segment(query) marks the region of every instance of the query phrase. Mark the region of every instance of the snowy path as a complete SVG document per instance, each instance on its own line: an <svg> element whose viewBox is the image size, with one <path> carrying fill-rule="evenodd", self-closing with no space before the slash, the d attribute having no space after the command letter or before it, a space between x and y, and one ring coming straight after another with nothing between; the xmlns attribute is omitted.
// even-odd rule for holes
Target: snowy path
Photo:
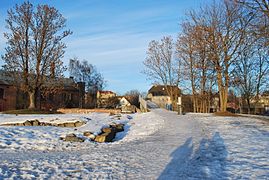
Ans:
<svg viewBox="0 0 269 180"><path fill-rule="evenodd" d="M204 115L190 114L183 116L179 116L172 112L156 109L154 112L155 116L164 120L164 126L157 132L147 137L132 141L121 141L109 144L101 144L89 143L88 147L80 149L78 144L74 144L73 150L60 151L27 151L29 152L5 150L0 151L0 179L6 178L13 179L107 179L269 179L269 135L268 122L246 118L235 118L213 117L210 115Z"/></svg>

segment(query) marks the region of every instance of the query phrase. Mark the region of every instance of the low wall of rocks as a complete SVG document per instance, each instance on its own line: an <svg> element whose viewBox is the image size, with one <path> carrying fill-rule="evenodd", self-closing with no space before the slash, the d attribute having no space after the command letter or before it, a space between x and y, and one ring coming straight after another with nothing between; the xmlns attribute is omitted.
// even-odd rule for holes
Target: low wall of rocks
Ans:
<svg viewBox="0 0 269 180"><path fill-rule="evenodd" d="M2 126L49 126L66 127L79 127L87 123L83 121L68 122L60 123L41 122L38 120L26 120L28 121L17 123L8 123L0 125Z"/></svg>
<svg viewBox="0 0 269 180"><path fill-rule="evenodd" d="M57 112L64 113L64 114L75 113L84 113L84 114L96 112L101 113L112 113L117 114L121 112L121 110L119 109L88 109L72 108L68 109L64 108L60 108L62 109L58 109Z"/></svg>

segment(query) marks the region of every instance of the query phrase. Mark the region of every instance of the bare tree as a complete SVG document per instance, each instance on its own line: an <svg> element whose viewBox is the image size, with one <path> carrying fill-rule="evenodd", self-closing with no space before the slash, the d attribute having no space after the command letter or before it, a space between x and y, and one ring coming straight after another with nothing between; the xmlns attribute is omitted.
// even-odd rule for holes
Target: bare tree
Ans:
<svg viewBox="0 0 269 180"><path fill-rule="evenodd" d="M93 108L97 106L97 92L98 90L102 90L105 86L106 83L102 75L102 74L97 71L96 67L89 63L85 60L83 61L79 61L78 58L74 58L69 60L69 66L70 76L74 77L75 82L84 82L85 84L86 98L85 102L85 106L88 108Z"/></svg>
<svg viewBox="0 0 269 180"><path fill-rule="evenodd" d="M248 113L251 114L251 104L255 105L254 113L256 113L256 106L259 101L261 93L267 89L268 85L269 65L268 52L268 48L261 46L256 43L252 42L249 44L247 49L242 50L238 60L235 64L235 69L234 71L236 84L240 91L243 99L246 101L248 109Z"/></svg>
<svg viewBox="0 0 269 180"><path fill-rule="evenodd" d="M240 45L245 41L243 41L246 36L246 30L250 20L251 20L251 17L245 15L237 5L237 4L231 1L224 1L218 4L214 4L210 6L204 7L198 12L193 12L189 15L193 22L196 26L203 27L206 34L209 38L206 38L209 50L208 57L211 61L213 65L216 72L217 81L219 94L220 98L220 111L226 111L227 105L228 89L229 89L231 70L232 70L231 65L237 60L238 54L240 50Z"/></svg>
<svg viewBox="0 0 269 180"><path fill-rule="evenodd" d="M240 5L242 9L248 13L248 15L249 15L256 19L250 24L252 25L251 30L252 36L258 39L263 39L264 43L263 46L268 46L269 44L269 19L269 1L267 0L233 0L236 2Z"/></svg>
<svg viewBox="0 0 269 180"><path fill-rule="evenodd" d="M236 0L234 1L240 4L253 11L254 12L259 12L269 17L269 1L267 0Z"/></svg>
<svg viewBox="0 0 269 180"><path fill-rule="evenodd" d="M255 84L256 76L255 69L256 69L255 65L253 47L252 48L251 44L246 44L245 49L244 47L239 55L238 60L234 63L235 67L233 71L233 77L230 79L233 79L235 85L239 90L241 95L241 99L247 100L246 101L248 109L248 113L250 114L250 110L251 106L250 102L253 97L254 97L255 89ZM250 43L252 42L247 42Z"/></svg>
<svg viewBox="0 0 269 180"><path fill-rule="evenodd" d="M172 88L172 86L174 86L178 87L180 80L179 63L180 62L175 59L174 60L173 53L174 48L173 45L173 41L171 37L164 37L159 41L154 40L150 42L148 47L147 56L144 62L143 63L145 67L145 69L143 72L147 75L149 79L153 80L155 83L162 84L165 86L165 90L171 99L172 103L175 105L178 96L176 92L174 92L176 88Z"/></svg>
<svg viewBox="0 0 269 180"><path fill-rule="evenodd" d="M208 37L208 33L204 29L204 27L197 26L195 25L191 25L189 21L188 23L183 23L182 26L183 31L180 34L177 43L177 53L178 57L182 60L182 63L186 71L185 74L188 79L191 83L192 90L193 108L193 112L201 112L205 113L210 111L211 99L212 90L214 78L214 69L211 62L208 57L208 53L209 49L207 42Z"/></svg>
<svg viewBox="0 0 269 180"><path fill-rule="evenodd" d="M66 21L59 11L54 8L47 5L39 5L35 8L30 2L24 2L23 4L14 6L16 8L8 10L8 16L6 20L6 26L9 31L3 35L8 40L5 54L2 57L5 63L4 68L8 71L18 75L16 78L17 82L22 83L22 89L29 94L29 108L36 108L36 97L37 93L44 86L46 81L50 81L50 78L57 78L61 77L63 72L65 69L61 60L64 54L66 46L61 40L71 34L70 30L64 31Z"/></svg>
<svg viewBox="0 0 269 180"><path fill-rule="evenodd" d="M95 93L99 90L101 90L103 89L105 85L105 81L102 75L97 71L96 67L89 63L85 60L81 62L81 61L78 60L78 58L74 58L69 60L69 66L70 76L72 76L76 82L85 82L86 84L86 91L89 92Z"/></svg>
<svg viewBox="0 0 269 180"><path fill-rule="evenodd" d="M139 97L141 94L138 90L134 89L134 90L127 91L124 96L128 98L127 99L131 104L132 105L136 105L134 106L139 107L140 103L139 105Z"/></svg>
<svg viewBox="0 0 269 180"><path fill-rule="evenodd" d="M193 34L193 28L189 23L185 23L181 25L183 29L182 34L180 34L178 38L176 48L177 46L177 54L178 56L182 61L181 65L185 67L186 68L181 71L184 75L184 80L190 80L191 84L192 97L193 103L193 112L197 112L198 106L198 101L197 99L198 93L196 89L196 81L197 73L194 68L196 63L195 60L195 46Z"/></svg>

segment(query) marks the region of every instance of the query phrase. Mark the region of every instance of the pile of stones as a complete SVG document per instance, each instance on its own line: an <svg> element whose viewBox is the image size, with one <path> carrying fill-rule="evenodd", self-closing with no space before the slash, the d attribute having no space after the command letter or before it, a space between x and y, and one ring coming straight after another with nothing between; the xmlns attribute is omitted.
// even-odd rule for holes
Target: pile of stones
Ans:
<svg viewBox="0 0 269 180"><path fill-rule="evenodd" d="M106 127L101 129L101 133L97 135L94 135L94 133L87 131L86 130L83 134L83 137L78 136L72 133L72 134L65 135L67 136L63 138L60 138L61 140L73 142L83 142L87 139L90 139L91 141L100 142L98 143L109 142L113 142L113 141L115 138L117 133L120 132L124 131L124 124L118 124L112 123L114 124L110 124L109 127Z"/></svg>

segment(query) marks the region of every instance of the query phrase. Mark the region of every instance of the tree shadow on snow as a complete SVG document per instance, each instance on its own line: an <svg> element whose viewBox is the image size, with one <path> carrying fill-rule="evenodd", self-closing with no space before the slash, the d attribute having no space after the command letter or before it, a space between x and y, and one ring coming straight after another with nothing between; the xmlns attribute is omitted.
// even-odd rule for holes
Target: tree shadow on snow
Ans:
<svg viewBox="0 0 269 180"><path fill-rule="evenodd" d="M223 139L217 131L211 139L207 139L203 138L199 143L198 149L194 151L193 143L191 138L187 139L185 143L174 151L171 155L172 159L161 174L158 179L160 180L165 179L227 179L227 175L225 169L226 165L227 151Z"/></svg>

